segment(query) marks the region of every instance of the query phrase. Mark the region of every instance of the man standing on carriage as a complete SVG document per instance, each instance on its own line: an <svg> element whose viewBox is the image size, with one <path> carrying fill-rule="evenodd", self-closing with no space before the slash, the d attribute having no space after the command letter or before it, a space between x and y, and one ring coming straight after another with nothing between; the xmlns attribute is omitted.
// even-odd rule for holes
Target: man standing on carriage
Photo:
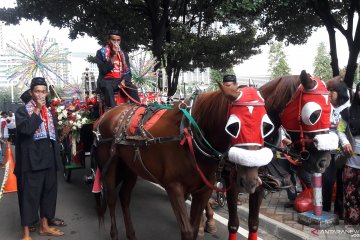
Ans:
<svg viewBox="0 0 360 240"><path fill-rule="evenodd" d="M15 114L17 131L16 154L16 160L14 172L17 178L18 198L21 219L21 223L23 227L23 240L31 240L30 233L30 227L38 221L40 211L40 235L53 236L60 236L65 233L55 228L49 228L49 220L54 218L55 214L57 197L57 162L60 161L60 155L59 146L57 142L58 137L56 133L55 119L51 113L46 107L46 97L48 93L47 84L44 78L38 77L32 78L30 89L31 100L17 110Z"/></svg>
<svg viewBox="0 0 360 240"><path fill-rule="evenodd" d="M98 87L102 92L104 94L106 106L111 107L117 106L114 100L114 91L118 91L121 87L121 94L124 96L129 98L130 102L136 103L140 103L140 99L138 95L137 87L131 82L131 73L128 55L120 49L121 37L119 31L115 30L110 30L108 36L108 41L106 46L97 51L96 58L97 65L99 70L99 76L97 82Z"/></svg>

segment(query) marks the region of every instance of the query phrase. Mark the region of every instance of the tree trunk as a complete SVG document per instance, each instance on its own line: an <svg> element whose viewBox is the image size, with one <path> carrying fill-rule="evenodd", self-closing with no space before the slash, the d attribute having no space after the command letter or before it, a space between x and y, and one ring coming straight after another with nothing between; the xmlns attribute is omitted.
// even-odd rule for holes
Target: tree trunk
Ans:
<svg viewBox="0 0 360 240"><path fill-rule="evenodd" d="M346 72L345 76L344 81L348 87L348 88L352 88L353 86L354 77L356 72L357 66L357 60L359 53L359 47L357 46L358 47L352 46L354 47L349 48L349 57L347 65ZM354 43L357 45L359 45L359 43Z"/></svg>
<svg viewBox="0 0 360 240"><path fill-rule="evenodd" d="M336 33L334 29L330 24L326 24L326 27L328 32L330 47L331 64L333 75L334 77L339 75L339 68L337 54L336 37Z"/></svg>

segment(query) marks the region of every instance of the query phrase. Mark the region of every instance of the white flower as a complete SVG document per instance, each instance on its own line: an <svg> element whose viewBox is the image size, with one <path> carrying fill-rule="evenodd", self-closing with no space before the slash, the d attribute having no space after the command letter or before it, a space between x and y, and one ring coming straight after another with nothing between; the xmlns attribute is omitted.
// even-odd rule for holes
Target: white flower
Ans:
<svg viewBox="0 0 360 240"><path fill-rule="evenodd" d="M75 123L71 120L68 122L71 124Z"/></svg>
<svg viewBox="0 0 360 240"><path fill-rule="evenodd" d="M85 124L87 122L87 118L85 116L82 120L82 124Z"/></svg>
<svg viewBox="0 0 360 240"><path fill-rule="evenodd" d="M60 114L58 116L58 120L62 120L63 116L64 115Z"/></svg>
<svg viewBox="0 0 360 240"><path fill-rule="evenodd" d="M67 117L67 110L63 110L62 113L64 116L65 117Z"/></svg>
<svg viewBox="0 0 360 240"><path fill-rule="evenodd" d="M79 114L76 115L76 120L77 120L81 119L81 115Z"/></svg>
<svg viewBox="0 0 360 240"><path fill-rule="evenodd" d="M56 112L59 113L63 110L61 109L60 107L56 109Z"/></svg>
<svg viewBox="0 0 360 240"><path fill-rule="evenodd" d="M75 125L71 128L74 130L76 130L76 126Z"/></svg>
<svg viewBox="0 0 360 240"><path fill-rule="evenodd" d="M60 106L59 108L62 110L66 109L65 108L65 106Z"/></svg>
<svg viewBox="0 0 360 240"><path fill-rule="evenodd" d="M62 125L64 123L62 121L58 121L58 125Z"/></svg>

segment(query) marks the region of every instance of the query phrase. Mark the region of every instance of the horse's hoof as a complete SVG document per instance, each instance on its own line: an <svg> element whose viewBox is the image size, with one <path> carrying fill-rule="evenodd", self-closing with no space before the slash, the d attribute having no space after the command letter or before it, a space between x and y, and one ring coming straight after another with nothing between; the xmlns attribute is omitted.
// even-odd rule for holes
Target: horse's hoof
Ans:
<svg viewBox="0 0 360 240"><path fill-rule="evenodd" d="M215 220L208 220L210 221L206 221L205 231L211 234L215 234L217 231Z"/></svg>
<svg viewBox="0 0 360 240"><path fill-rule="evenodd" d="M198 236L198 238L203 238L205 234L204 229L203 227L199 227Z"/></svg>

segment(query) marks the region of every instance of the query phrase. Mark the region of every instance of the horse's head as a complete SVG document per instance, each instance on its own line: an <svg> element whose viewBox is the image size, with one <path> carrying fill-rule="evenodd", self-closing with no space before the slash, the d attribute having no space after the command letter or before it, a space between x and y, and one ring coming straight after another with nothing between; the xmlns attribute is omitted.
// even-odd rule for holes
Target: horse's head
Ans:
<svg viewBox="0 0 360 240"><path fill-rule="evenodd" d="M338 138L335 133L329 132L330 124L330 118L332 109L329 98L328 92L325 84L319 79L310 77L305 71L302 71L300 77L301 84L297 90L294 96L286 106L280 116L282 125L290 135L293 142L293 146L296 151L300 153L302 164L307 171L312 172L324 172L330 161L330 150L335 150L338 146Z"/></svg>
<svg viewBox="0 0 360 240"><path fill-rule="evenodd" d="M234 89L219 86L224 94L231 102L229 106L227 124L226 122L225 131L230 137L231 146L228 153L229 161L235 163L237 167L237 183L249 193L253 193L257 187L261 184L258 174L258 167L266 165L271 161L273 155L272 151L268 148L263 147L265 137L273 131L274 127L266 112L264 100L258 91L254 88L248 87L235 90Z"/></svg>

